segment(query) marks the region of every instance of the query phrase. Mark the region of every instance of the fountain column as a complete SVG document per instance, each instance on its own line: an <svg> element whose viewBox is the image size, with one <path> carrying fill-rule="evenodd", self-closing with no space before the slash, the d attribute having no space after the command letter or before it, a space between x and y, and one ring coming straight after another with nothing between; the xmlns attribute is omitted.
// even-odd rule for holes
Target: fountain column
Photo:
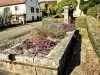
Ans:
<svg viewBox="0 0 100 75"><path fill-rule="evenodd" d="M64 8L64 23L69 24L69 7L67 6L62 7Z"/></svg>

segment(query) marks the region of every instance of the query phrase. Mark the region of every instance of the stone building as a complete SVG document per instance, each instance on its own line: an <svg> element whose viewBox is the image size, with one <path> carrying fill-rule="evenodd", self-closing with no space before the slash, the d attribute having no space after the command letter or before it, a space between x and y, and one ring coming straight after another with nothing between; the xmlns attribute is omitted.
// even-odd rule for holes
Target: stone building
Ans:
<svg viewBox="0 0 100 75"><path fill-rule="evenodd" d="M6 10L9 14L10 12L12 16L11 21L12 25L13 24L17 23L15 22L19 23L22 21L20 20L25 21L31 21L36 20L41 18L41 17L40 7L37 0L0 0L0 15L2 15Z"/></svg>
<svg viewBox="0 0 100 75"><path fill-rule="evenodd" d="M47 4L48 8L52 6L53 7L55 7L56 3L57 5L57 0L39 0L40 8L43 9L44 9Z"/></svg>

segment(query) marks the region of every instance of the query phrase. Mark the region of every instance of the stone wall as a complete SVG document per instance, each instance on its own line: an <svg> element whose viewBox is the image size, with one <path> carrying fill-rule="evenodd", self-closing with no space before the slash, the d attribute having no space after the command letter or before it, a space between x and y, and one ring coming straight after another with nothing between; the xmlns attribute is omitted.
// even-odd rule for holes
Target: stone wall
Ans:
<svg viewBox="0 0 100 75"><path fill-rule="evenodd" d="M0 54L0 67L9 71L16 73L20 73L21 75L25 74L23 75L58 75L56 74L61 75L61 72L64 68L66 59L65 59L68 52L67 50L66 52L66 49L70 42L73 38L72 38L74 35L74 31L69 31L71 32L67 32L67 36L63 39L55 46L53 50L51 50L51 52L45 57L40 57L33 55L14 55L16 60L14 60L11 64L11 62L8 58L9 54Z"/></svg>

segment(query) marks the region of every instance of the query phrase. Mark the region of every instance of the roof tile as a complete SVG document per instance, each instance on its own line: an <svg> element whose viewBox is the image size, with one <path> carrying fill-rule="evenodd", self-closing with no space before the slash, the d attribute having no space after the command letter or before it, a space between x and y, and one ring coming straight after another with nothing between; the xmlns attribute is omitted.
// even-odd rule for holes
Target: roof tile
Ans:
<svg viewBox="0 0 100 75"><path fill-rule="evenodd" d="M3 6L16 4L25 3L27 1L25 0L0 0L0 6Z"/></svg>

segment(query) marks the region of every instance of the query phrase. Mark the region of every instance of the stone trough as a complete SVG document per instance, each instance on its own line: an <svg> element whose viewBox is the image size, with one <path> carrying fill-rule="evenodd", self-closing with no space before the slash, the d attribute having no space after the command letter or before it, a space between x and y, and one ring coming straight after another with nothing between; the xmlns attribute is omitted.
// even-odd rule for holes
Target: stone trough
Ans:
<svg viewBox="0 0 100 75"><path fill-rule="evenodd" d="M67 37L63 38L51 51L47 56L43 57L36 56L35 54L25 55L13 55L13 58L16 59L12 61L10 60L9 59L9 54L0 54L0 68L4 69L11 72L18 73L22 75L59 75L63 74L61 73L65 64L66 59L65 58L68 52L68 50L66 53L66 48L67 48L69 44L72 39L72 38L75 34L75 31L69 31L71 32L67 32Z"/></svg>

